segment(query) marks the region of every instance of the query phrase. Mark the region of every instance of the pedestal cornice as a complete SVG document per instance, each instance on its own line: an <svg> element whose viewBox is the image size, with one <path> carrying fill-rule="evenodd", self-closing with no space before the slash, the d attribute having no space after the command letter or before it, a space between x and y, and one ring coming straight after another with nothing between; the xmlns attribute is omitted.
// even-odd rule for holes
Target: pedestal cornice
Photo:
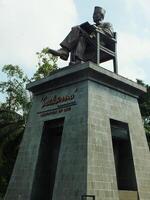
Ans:
<svg viewBox="0 0 150 200"><path fill-rule="evenodd" d="M27 89L31 91L35 94L43 93L43 92L52 90L79 82L87 80L89 80L97 82L102 85L104 85L115 90L119 91L137 98L142 94L146 92L146 88L144 86L137 84L137 83L130 80L112 72L96 65L90 62L89 62L81 64L72 66L68 66L60 69L54 72L47 77L42 79L38 81L33 82L27 85Z"/></svg>

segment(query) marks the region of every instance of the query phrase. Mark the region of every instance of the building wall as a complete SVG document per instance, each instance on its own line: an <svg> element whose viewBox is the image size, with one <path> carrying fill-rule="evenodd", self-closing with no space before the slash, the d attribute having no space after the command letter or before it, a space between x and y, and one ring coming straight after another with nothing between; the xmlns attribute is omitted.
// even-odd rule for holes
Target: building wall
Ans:
<svg viewBox="0 0 150 200"><path fill-rule="evenodd" d="M116 200L119 199L118 195L118 191L116 182L116 178L113 152L111 132L110 123L110 119L112 119L127 123L129 127L129 132L132 148L133 157L138 188L140 200L146 200L150 199L150 193L149 189L150 181L150 175L149 171L150 167L150 156L148 147L144 131L140 113L138 105L136 98L129 96L117 91L101 85L95 82L89 81L89 91L88 124L88 179L87 177L88 184L88 194L95 194L97 200L112 199Z"/></svg>
<svg viewBox="0 0 150 200"><path fill-rule="evenodd" d="M87 109L88 97L87 99L88 91L87 82L82 82L81 84L77 84L62 88L42 94L34 96L32 109L31 109L29 118L24 135L23 140L21 144L19 153L10 183L4 200L29 200L30 198L34 176L38 155L44 122L50 120L64 117L65 118L63 131L62 136L61 144L55 183L54 190L53 200L57 200L59 199L64 200L68 199L73 200L80 199L82 194L86 194L87 158ZM41 102L42 98L46 96L50 99L54 98L55 96L60 97L73 96L71 95L75 95L73 99L60 103L52 105L46 106L42 108L43 103Z"/></svg>

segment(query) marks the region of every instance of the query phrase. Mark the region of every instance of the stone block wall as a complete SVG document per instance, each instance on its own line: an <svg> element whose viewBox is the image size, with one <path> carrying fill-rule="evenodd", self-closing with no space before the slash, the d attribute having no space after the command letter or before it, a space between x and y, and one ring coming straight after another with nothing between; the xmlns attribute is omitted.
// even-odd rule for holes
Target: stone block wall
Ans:
<svg viewBox="0 0 150 200"><path fill-rule="evenodd" d="M137 97L146 90L143 87L120 76L96 66L91 63L85 63L72 67L67 67L42 80L29 84L28 89L34 93L33 103L17 159L9 185L5 198L5 200L32 200L31 196L37 161L39 153L41 139L43 131L44 122L60 118L64 118L64 123L55 181L52 200L81 200L81 195L94 195L96 200L122 200L118 190L112 141L110 119L117 120L128 124L133 158L138 191L140 200L150 200L150 192L149 188L150 184L150 155L144 131L140 113L137 101Z"/></svg>
<svg viewBox="0 0 150 200"><path fill-rule="evenodd" d="M109 88L98 84L94 82L90 81L89 84L89 89L88 130L88 174L87 178L88 186L88 193L93 194L95 193L98 200L111 199L118 200L118 191L116 181L116 177L113 152L111 131L110 124L110 119L112 119L127 123L129 127L129 133L135 169L137 185L139 194L140 200L146 200L150 199L150 191L148 190L150 183L149 172L148 168L150 167L150 155L147 143L140 113L138 103L136 99L130 96Z"/></svg>

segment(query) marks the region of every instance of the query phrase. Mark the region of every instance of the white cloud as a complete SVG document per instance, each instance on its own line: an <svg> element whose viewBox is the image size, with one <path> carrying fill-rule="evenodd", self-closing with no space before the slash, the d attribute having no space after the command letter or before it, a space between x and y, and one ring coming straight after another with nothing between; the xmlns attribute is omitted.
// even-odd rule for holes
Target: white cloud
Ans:
<svg viewBox="0 0 150 200"><path fill-rule="evenodd" d="M148 18L149 21L150 17L150 14L149 9L150 1L148 0L125 0L126 6L129 12L133 14L133 15L138 12L138 13L142 13L143 17Z"/></svg>
<svg viewBox="0 0 150 200"><path fill-rule="evenodd" d="M150 39L138 37L139 36L129 33L124 33L119 33L118 44L118 57L120 69L120 73L125 76L135 80L136 78L144 80L146 78L149 66L146 66L144 65L145 61L149 59L150 45ZM143 63L143 65L140 64Z"/></svg>
<svg viewBox="0 0 150 200"><path fill-rule="evenodd" d="M142 11L143 15L145 15L145 17L150 19L150 13L149 9L150 1L148 0L139 0L135 1L138 2L139 6L139 10L140 8L143 12Z"/></svg>
<svg viewBox="0 0 150 200"><path fill-rule="evenodd" d="M124 0L127 16L125 17L129 19L127 24L124 24L124 28L123 31L118 31L118 53L119 67L119 71L122 75L134 80L137 79L135 78L141 79L147 82L150 82L148 75L149 74L150 74L149 64L150 60L150 36L149 38L150 32L150 16L149 7L150 3L149 0Z"/></svg>
<svg viewBox="0 0 150 200"><path fill-rule="evenodd" d="M0 51L0 65L9 64L7 63L16 64L25 67L29 72L29 68L33 68L31 71L34 69L37 62L35 53L40 50L44 47L49 46L56 49L63 38L67 33L72 25L76 24L77 18L77 14L75 5L73 0L28 0L24 1L16 0L0 0L0 42L1 46Z"/></svg>
<svg viewBox="0 0 150 200"><path fill-rule="evenodd" d="M148 62L149 64L150 53L149 55L150 49L150 39L139 37L139 36L132 33L126 32L119 32L118 37L117 49L118 51L117 55L118 59L118 68L119 74L123 76L132 80L136 81L136 79L140 79L144 81L146 81L146 83L150 83L149 77L150 71L149 66ZM109 70L113 71L113 63L109 61L103 64L101 64L101 66L108 69Z"/></svg>

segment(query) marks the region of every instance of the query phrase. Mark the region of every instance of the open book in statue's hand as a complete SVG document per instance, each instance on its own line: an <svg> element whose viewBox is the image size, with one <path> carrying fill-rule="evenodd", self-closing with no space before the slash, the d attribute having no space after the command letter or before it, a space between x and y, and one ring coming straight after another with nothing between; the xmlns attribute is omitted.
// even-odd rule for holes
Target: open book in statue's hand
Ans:
<svg viewBox="0 0 150 200"><path fill-rule="evenodd" d="M95 27L88 22L86 22L80 25L80 27L90 35L92 33L96 30L96 27Z"/></svg>

